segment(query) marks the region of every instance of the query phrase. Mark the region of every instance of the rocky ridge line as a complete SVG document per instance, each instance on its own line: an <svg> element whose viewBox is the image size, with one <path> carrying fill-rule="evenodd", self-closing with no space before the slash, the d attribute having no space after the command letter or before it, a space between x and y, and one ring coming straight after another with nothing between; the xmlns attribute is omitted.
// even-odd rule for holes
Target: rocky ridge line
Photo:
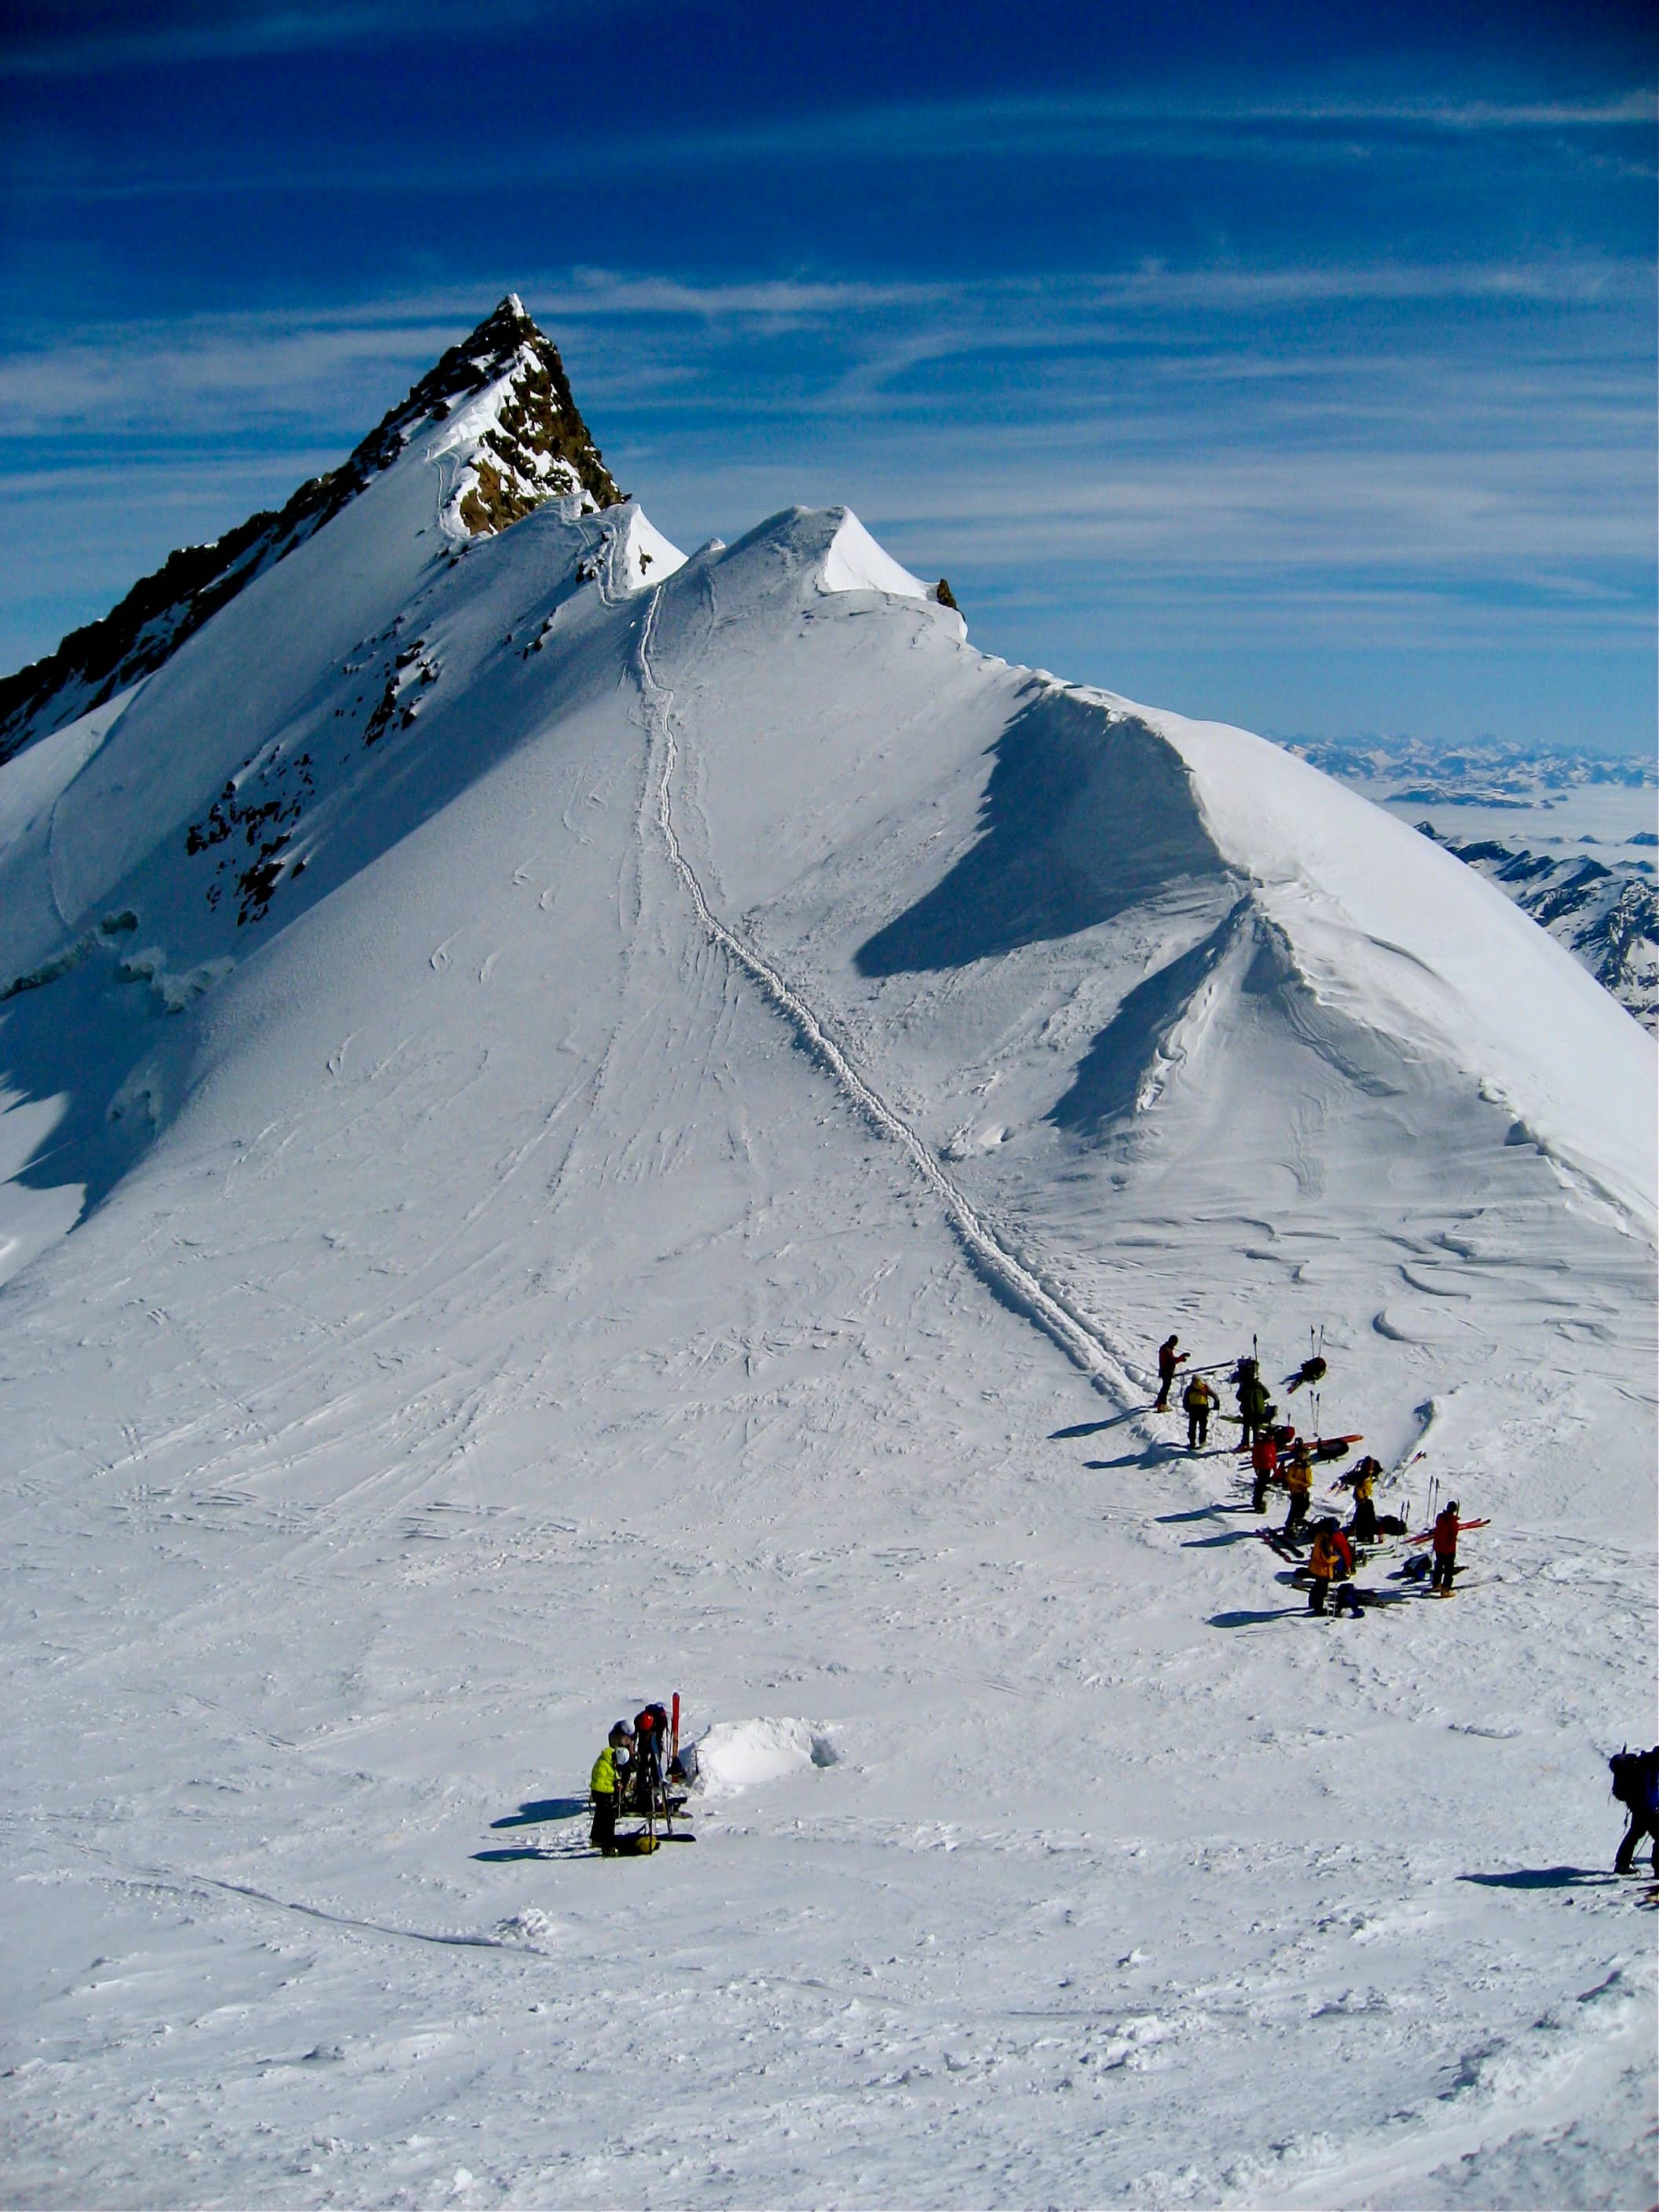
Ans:
<svg viewBox="0 0 1659 2212"><path fill-rule="evenodd" d="M382 471L393 464L419 429L509 374L512 380L465 472L455 514L473 536L499 532L550 497L579 495L586 512L619 504L622 498L577 408L558 351L512 294L460 343L448 350L337 468L301 484L280 510L258 512L215 542L174 551L157 571L141 580L108 615L68 635L52 653L0 681L0 763L104 702L158 668L182 642L254 579L317 533Z"/></svg>

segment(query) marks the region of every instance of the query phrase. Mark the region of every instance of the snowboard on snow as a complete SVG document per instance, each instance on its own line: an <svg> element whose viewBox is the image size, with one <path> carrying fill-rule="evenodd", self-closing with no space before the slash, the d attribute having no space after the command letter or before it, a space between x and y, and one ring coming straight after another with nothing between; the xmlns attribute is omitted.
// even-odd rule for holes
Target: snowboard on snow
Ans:
<svg viewBox="0 0 1659 2212"><path fill-rule="evenodd" d="M1352 1446L1364 1440L1363 1432L1308 1440L1313 1461L1333 1460L1344 1456ZM1240 1455L1248 1456L1252 1448L1242 1443L1233 1448Z"/></svg>

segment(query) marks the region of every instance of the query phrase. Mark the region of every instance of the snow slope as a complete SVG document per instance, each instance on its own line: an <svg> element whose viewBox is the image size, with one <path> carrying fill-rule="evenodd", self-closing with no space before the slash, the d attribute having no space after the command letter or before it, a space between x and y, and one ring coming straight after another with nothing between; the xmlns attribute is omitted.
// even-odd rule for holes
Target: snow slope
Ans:
<svg viewBox="0 0 1659 2212"><path fill-rule="evenodd" d="M1558 947L1471 872L1273 747L991 661L843 510L788 513L684 562L635 508L556 501L461 549L452 426L440 422L110 709L0 769L0 1041L8 1073L7 1513L6 2186L23 2203L1642 2204L1652 2191L1655 1923L1641 1887L1605 1875L1617 1833L1601 1759L1653 1724L1653 1042ZM1188 1457L1148 1404L1150 1348L1173 1325L1206 1361L1260 1342L1277 1379L1324 1333L1323 1427L1364 1431L1419 1517L1431 1476L1494 1525L1464 1540L1472 1585L1448 1606L1401 1595L1357 1624L1315 1621L1255 1531L1228 1452ZM678 1686L710 1753L696 1847L606 1864L586 1856L580 1799L606 1723Z"/></svg>

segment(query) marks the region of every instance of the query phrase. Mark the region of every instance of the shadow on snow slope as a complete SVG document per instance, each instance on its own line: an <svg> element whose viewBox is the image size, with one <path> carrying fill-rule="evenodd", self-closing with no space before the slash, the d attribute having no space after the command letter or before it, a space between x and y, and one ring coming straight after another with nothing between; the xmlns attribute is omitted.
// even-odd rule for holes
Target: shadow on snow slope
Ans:
<svg viewBox="0 0 1659 2212"><path fill-rule="evenodd" d="M1199 817L1188 770L1173 746L1139 720L1109 719L1102 707L1060 690L1046 690L1016 716L992 748L994 763L981 806L982 836L938 885L863 944L854 957L859 973L867 977L957 968L1040 941L1069 936L1100 924L1185 878L1223 877L1229 872Z"/></svg>

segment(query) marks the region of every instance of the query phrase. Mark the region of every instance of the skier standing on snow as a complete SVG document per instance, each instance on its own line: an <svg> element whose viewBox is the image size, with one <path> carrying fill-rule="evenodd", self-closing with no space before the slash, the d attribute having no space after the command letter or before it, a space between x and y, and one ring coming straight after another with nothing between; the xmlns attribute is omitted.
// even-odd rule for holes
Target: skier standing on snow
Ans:
<svg viewBox="0 0 1659 2212"><path fill-rule="evenodd" d="M1251 1507L1256 1514L1266 1514L1267 1487L1277 1480L1278 1448L1271 1430L1263 1429L1257 1436L1252 1447L1252 1466L1255 1477Z"/></svg>
<svg viewBox="0 0 1659 2212"><path fill-rule="evenodd" d="M625 1781L633 1736L626 1723L618 1721L611 1729L606 1745L594 1762L590 1778L593 1808L590 1841L605 1856L617 1856L616 1822L619 1793Z"/></svg>
<svg viewBox="0 0 1659 2212"><path fill-rule="evenodd" d="M635 1810L647 1814L660 1805L664 1794L664 1771L668 1754L669 1716L660 1703L646 1707L635 1717L634 1735L637 1753L634 1775Z"/></svg>
<svg viewBox="0 0 1659 2212"><path fill-rule="evenodd" d="M1438 1515L1434 1523L1431 1538L1433 1558L1431 1582L1432 1592L1444 1595L1451 1595L1454 1577L1457 1570L1456 1553L1457 1537L1463 1524L1460 1522L1458 1501L1453 1499Z"/></svg>
<svg viewBox="0 0 1659 2212"><path fill-rule="evenodd" d="M1159 1390L1152 1410L1168 1410L1169 1394L1175 1379L1177 1366L1186 1362L1188 1354L1177 1351L1178 1336L1173 1333L1158 1348L1158 1357L1159 1377Z"/></svg>
<svg viewBox="0 0 1659 2212"><path fill-rule="evenodd" d="M1189 1380L1183 1393L1182 1405L1188 1419L1188 1451L1196 1451L1206 1443L1209 1416L1218 1402L1215 1393L1203 1376L1195 1374Z"/></svg>
<svg viewBox="0 0 1659 2212"><path fill-rule="evenodd" d="M1261 1380L1255 1358L1241 1358L1234 1375L1240 1419L1243 1424L1243 1443L1252 1446L1265 1428L1272 1412L1266 1387Z"/></svg>
<svg viewBox="0 0 1659 2212"><path fill-rule="evenodd" d="M1307 1517L1312 1482L1312 1464L1308 1445L1299 1438L1292 1447L1291 1455L1279 1479L1289 1495L1289 1510L1281 1536L1293 1541L1298 1538Z"/></svg>
<svg viewBox="0 0 1659 2212"><path fill-rule="evenodd" d="M1378 1536L1377 1519L1374 1497L1375 1480L1382 1472L1381 1462L1368 1455L1358 1462L1350 1474L1340 1479L1352 1490L1354 1503L1351 1532L1354 1540L1358 1544L1375 1544Z"/></svg>

